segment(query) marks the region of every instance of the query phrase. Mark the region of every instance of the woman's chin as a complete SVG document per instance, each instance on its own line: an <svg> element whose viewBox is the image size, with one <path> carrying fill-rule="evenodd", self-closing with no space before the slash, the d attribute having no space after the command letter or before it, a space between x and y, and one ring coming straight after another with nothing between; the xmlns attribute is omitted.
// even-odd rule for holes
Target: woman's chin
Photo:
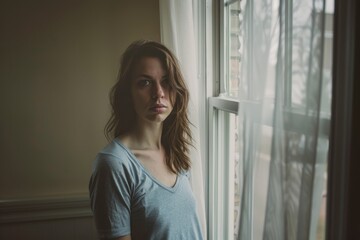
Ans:
<svg viewBox="0 0 360 240"><path fill-rule="evenodd" d="M148 122L161 123L169 116L169 114L161 113L155 113L148 115L146 118L146 119Z"/></svg>

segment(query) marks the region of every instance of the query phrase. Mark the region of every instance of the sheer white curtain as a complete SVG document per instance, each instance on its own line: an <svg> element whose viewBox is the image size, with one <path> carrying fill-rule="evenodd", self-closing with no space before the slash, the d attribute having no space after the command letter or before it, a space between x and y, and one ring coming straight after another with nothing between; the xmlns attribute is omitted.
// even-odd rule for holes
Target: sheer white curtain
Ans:
<svg viewBox="0 0 360 240"><path fill-rule="evenodd" d="M206 237L206 225L204 191L204 181L202 171L202 160L200 152L200 148L199 113L199 82L197 78L197 68L196 43L194 31L195 25L193 13L193 0L160 0L160 14L161 36L162 42L173 51L178 58L186 81L190 92L190 107L189 105L190 120L194 126L191 126L193 135L195 141L194 148L191 149L190 156L192 160L191 177L191 182L194 193L197 200L197 204L200 218L203 229L204 237Z"/></svg>
<svg viewBox="0 0 360 240"><path fill-rule="evenodd" d="M240 159L238 173L241 177L241 209L238 222L238 239L248 240L271 239L275 240L308 239L316 239L319 226L320 207L323 200L325 187L330 113L331 67L324 65L324 20L325 0L242 0L243 16L243 35L241 81L239 88L239 139Z"/></svg>

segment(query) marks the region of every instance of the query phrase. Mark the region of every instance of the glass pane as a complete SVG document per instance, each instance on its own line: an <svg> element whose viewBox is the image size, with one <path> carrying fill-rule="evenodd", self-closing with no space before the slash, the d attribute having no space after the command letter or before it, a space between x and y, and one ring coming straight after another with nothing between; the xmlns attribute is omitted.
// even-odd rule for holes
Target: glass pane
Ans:
<svg viewBox="0 0 360 240"><path fill-rule="evenodd" d="M216 161L220 161L218 167L221 171L221 180L217 180L222 182L225 189L221 189L217 194L222 194L223 199L221 200L224 204L217 206L221 208L220 213L223 217L218 224L224 225L220 228L223 228L225 232L221 236L228 240L237 239L235 238L238 228L238 219L240 208L240 191L239 184L241 183L240 176L236 170L238 168L239 160L239 153L240 151L238 141L238 128L237 117L235 114L219 110L217 122L218 122L217 135L216 139L214 139L214 146L216 146L218 154Z"/></svg>
<svg viewBox="0 0 360 240"><path fill-rule="evenodd" d="M226 8L226 23L225 40L227 48L225 52L226 65L225 81L225 94L230 97L238 97L238 88L240 80L240 60L241 36L240 27L241 23L241 19L240 0L229 4Z"/></svg>

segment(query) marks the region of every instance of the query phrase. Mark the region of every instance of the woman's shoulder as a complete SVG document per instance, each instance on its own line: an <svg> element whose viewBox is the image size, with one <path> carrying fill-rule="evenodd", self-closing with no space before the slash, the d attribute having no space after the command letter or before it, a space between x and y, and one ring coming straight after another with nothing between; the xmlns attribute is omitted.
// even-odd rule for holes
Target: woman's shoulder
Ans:
<svg viewBox="0 0 360 240"><path fill-rule="evenodd" d="M133 161L132 156L128 149L115 139L112 141L101 150L97 155L95 161L95 168L104 167L109 167L113 169L120 168L118 167L125 168L123 167L128 168L132 166L133 166Z"/></svg>
<svg viewBox="0 0 360 240"><path fill-rule="evenodd" d="M128 155L128 151L125 146L120 143L117 139L114 139L106 145L99 153L101 155L107 155L117 157L121 157L121 158Z"/></svg>

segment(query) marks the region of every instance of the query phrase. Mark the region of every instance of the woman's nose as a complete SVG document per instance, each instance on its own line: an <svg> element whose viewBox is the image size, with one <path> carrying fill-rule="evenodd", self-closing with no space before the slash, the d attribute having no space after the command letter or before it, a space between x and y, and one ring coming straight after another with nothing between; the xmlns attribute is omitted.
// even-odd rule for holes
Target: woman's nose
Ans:
<svg viewBox="0 0 360 240"><path fill-rule="evenodd" d="M162 86L160 85L162 84L156 84L154 88L153 98L163 98L164 96L164 90Z"/></svg>

